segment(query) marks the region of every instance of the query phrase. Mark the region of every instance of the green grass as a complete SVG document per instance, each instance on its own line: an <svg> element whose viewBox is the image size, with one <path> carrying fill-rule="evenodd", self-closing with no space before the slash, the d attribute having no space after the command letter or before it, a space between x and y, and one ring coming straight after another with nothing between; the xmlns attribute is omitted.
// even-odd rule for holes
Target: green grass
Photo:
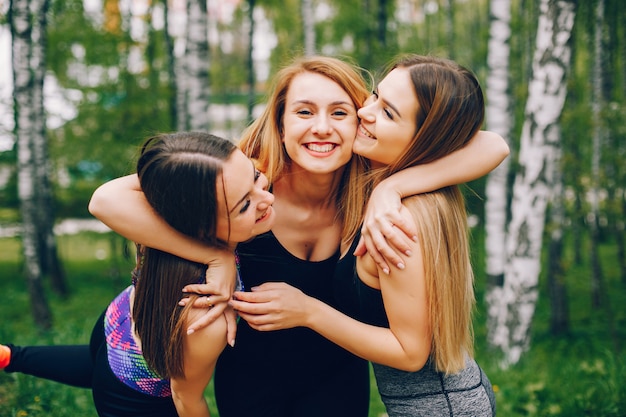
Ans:
<svg viewBox="0 0 626 417"><path fill-rule="evenodd" d="M476 317L476 342L477 358L495 386L499 416L623 416L626 412L626 364L623 355L623 342L626 338L626 296L625 285L619 281L614 245L604 245L602 250L604 272L609 296L603 309L591 309L587 265L569 266L567 275L571 315L571 333L562 337L554 337L549 332L549 308L544 281L540 285L540 296L534 321L531 349L517 365L507 370L498 369L493 353L488 351L484 342L484 307L481 301L483 289L481 263L476 261L478 307ZM24 280L21 274L21 260L19 239L0 238L0 289L4 302L0 304L0 342L13 342L17 344L51 344L86 343L95 320L113 297L128 284L132 260L121 255L122 240L111 234L82 233L76 236L59 238L58 247L63 260L71 293L69 299L62 299L47 289L48 298L54 317L54 329L48 332L39 332L33 322ZM21 375L0 373L0 416L96 417L89 391ZM372 378L372 395L370 417L380 417L384 412ZM206 394L213 412L217 416L210 386ZM479 251L482 242L475 242L474 250Z"/></svg>

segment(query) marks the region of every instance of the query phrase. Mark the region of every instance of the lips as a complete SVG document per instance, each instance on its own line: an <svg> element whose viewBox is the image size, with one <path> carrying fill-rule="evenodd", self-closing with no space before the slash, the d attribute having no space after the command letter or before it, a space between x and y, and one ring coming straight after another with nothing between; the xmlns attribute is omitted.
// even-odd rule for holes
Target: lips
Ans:
<svg viewBox="0 0 626 417"><path fill-rule="evenodd" d="M261 222L267 218L267 216L268 218L272 209L272 207L270 206L261 217L257 219L255 223L257 223Z"/></svg>

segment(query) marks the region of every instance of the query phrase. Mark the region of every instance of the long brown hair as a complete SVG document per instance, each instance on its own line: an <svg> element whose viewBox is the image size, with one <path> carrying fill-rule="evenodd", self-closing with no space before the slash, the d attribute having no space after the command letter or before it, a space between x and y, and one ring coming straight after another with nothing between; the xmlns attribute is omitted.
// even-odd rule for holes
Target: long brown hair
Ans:
<svg viewBox="0 0 626 417"><path fill-rule="evenodd" d="M475 302L473 287L473 273L470 261L467 221L463 196L456 185L431 192L406 198L402 201L412 214L420 237L432 332L431 358L437 370L447 373L453 373L465 368L465 357L473 355L472 313ZM465 146L480 128L484 118L484 102L482 90L478 81L472 72L450 60L430 56L406 55L396 60L387 72L400 67L408 70L419 108L415 116L416 132L404 152L389 166L377 171L372 178L372 186L392 174L412 166L431 162Z"/></svg>
<svg viewBox="0 0 626 417"><path fill-rule="evenodd" d="M216 238L218 204L217 193L224 193L221 177L223 165L237 149L234 144L224 139L203 132L182 132L155 136L146 141L137 164L137 171L142 189L148 201L157 213L176 230L214 246L224 247L226 243ZM207 267L149 247L138 248L144 257L135 289L135 298L133 306L133 318L137 333L141 341L143 354L149 366L162 377L175 377L184 376L183 361L183 341L191 303L183 309L178 304L182 288L188 284L203 282Z"/></svg>

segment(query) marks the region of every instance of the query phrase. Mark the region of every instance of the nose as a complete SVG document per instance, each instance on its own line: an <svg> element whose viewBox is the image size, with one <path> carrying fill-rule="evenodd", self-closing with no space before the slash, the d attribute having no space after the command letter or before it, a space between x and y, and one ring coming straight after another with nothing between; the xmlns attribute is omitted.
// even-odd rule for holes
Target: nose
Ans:
<svg viewBox="0 0 626 417"><path fill-rule="evenodd" d="M273 204L274 200L274 195L268 191L264 190L262 191L261 192L261 198L259 202L256 207L257 212L258 211L264 211L266 210Z"/></svg>
<svg viewBox="0 0 626 417"><path fill-rule="evenodd" d="M329 121L327 116L323 115L319 115L315 120L312 127L312 133L320 135L329 135L332 131L332 127Z"/></svg>
<svg viewBox="0 0 626 417"><path fill-rule="evenodd" d="M373 113L371 104L366 104L357 111L357 115L361 120L365 120L369 122L373 122L374 120L374 111Z"/></svg>
<svg viewBox="0 0 626 417"><path fill-rule="evenodd" d="M267 208L273 204L274 200L274 195L268 191L268 187L269 183L267 178L262 172L259 178L258 177L257 183L259 187L260 200L256 207L257 211L262 211L267 210Z"/></svg>

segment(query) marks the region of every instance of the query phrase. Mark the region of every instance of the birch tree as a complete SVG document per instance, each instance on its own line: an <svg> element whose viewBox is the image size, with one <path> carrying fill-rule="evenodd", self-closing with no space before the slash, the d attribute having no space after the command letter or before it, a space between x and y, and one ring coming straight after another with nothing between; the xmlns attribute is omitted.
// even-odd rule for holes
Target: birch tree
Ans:
<svg viewBox="0 0 626 417"><path fill-rule="evenodd" d="M599 193L600 163L602 144L604 137L604 129L601 114L603 103L603 94L602 90L603 80L602 64L604 61L604 57L602 41L604 24L604 0L597 0L594 25L593 48L592 85L591 112L592 118L592 141L591 186L590 192L591 202L591 211L588 217L591 231L590 241L592 305L595 309L602 305L603 279L599 256L599 217L600 213L599 204Z"/></svg>
<svg viewBox="0 0 626 417"><path fill-rule="evenodd" d="M14 0L10 2L9 16L12 38L12 56L14 92L15 131L17 142L18 192L22 222L22 243L27 287L30 295L32 312L36 323L44 329L50 328L52 321L50 310L43 291L42 281L45 265L43 255L47 244L54 245L53 229L48 216L45 212L50 207L42 204L51 202L51 197L39 195L51 192L48 179L49 171L45 132L45 117L43 103L43 87L45 68L45 44L46 12L49 4L47 0Z"/></svg>
<svg viewBox="0 0 626 417"><path fill-rule="evenodd" d="M485 192L486 259L487 285L485 295L487 314L488 343L492 346L497 346L498 342L495 338L496 323L500 313L499 302L502 294L504 277L506 226L508 201L508 191L507 180L509 169L509 157L487 176ZM487 61L488 73L486 84L486 125L488 129L501 135L509 144L514 122L511 106L509 79L511 0L490 0L490 24Z"/></svg>
<svg viewBox="0 0 626 417"><path fill-rule="evenodd" d="M313 0L301 0L300 5L304 43L304 55L309 56L316 54L315 17L313 4Z"/></svg>
<svg viewBox="0 0 626 417"><path fill-rule="evenodd" d="M208 108L209 104L209 62L208 27L207 7L206 0L187 0L186 14L187 18L185 37L185 52L179 59L180 65L177 66L178 121L177 125L179 130L209 130L209 124Z"/></svg>
<svg viewBox="0 0 626 417"><path fill-rule="evenodd" d="M249 24L248 37L247 62L247 74L248 92L247 115L247 123L251 123L253 119L253 114L256 98L255 94L256 88L256 78L254 64L254 44L255 24L254 13L256 0L248 0L248 20Z"/></svg>
<svg viewBox="0 0 626 417"><path fill-rule="evenodd" d="M547 206L554 183L553 172L560 153L559 119L562 111L567 91L566 76L569 70L571 50L569 43L575 18L575 4L573 0L541 0L536 42L532 65L532 77L529 84L529 93L525 109L525 119L522 130L519 155L519 170L515 178L511 211L506 244L507 261L505 267L501 312L494 333L494 338L503 352L502 365L506 366L517 363L524 352L528 350L530 341L530 330L538 296L538 281L540 270L540 259Z"/></svg>

